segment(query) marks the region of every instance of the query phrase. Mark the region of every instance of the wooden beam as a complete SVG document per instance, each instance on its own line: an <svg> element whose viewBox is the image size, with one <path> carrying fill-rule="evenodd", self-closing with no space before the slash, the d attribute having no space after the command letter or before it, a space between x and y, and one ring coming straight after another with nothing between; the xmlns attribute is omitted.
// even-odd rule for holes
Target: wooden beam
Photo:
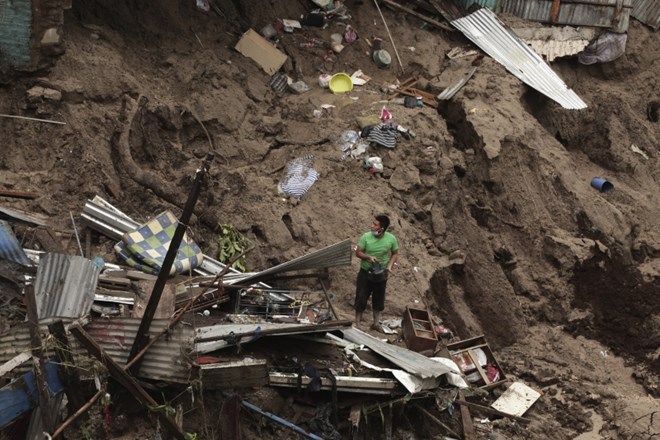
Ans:
<svg viewBox="0 0 660 440"><path fill-rule="evenodd" d="M239 361L224 363L199 365L199 374L204 390L212 390L232 388L240 388L259 387L268 385L269 381L267 360L254 360L244 359Z"/></svg>
<svg viewBox="0 0 660 440"><path fill-rule="evenodd" d="M35 199L40 196L36 193L30 192L24 192L4 190L0 190L0 196L3 197L15 198L24 199Z"/></svg>
<svg viewBox="0 0 660 440"><path fill-rule="evenodd" d="M68 401L69 412L72 413L85 404L85 399L82 393L83 389L81 383L78 371L74 366L75 364L72 353L66 334L65 328L62 320L58 320L48 325L49 332L56 339L55 353L59 364L60 374Z"/></svg>
<svg viewBox="0 0 660 440"><path fill-rule="evenodd" d="M33 285L28 285L25 289L25 298L27 309L28 324L31 338L31 348L33 355L33 364L35 379L35 383L38 391L39 405L41 409L41 418L44 431L48 433L53 432L54 427L54 423L51 411L52 409L48 384L46 380L46 373L44 355L42 348L42 340L39 327L39 321L35 294Z"/></svg>
<svg viewBox="0 0 660 440"><path fill-rule="evenodd" d="M151 411L155 413L165 428L176 438L180 440L185 440L186 437L173 420L168 417L164 411L158 409L160 405L141 387L135 379L131 376L99 346L93 338L79 325L75 325L70 328L71 333L78 339L83 347L106 367L110 375L116 380L139 401Z"/></svg>
<svg viewBox="0 0 660 440"><path fill-rule="evenodd" d="M142 360L138 356L142 349L148 345L150 340L149 330L158 306L164 288L170 275L170 271L178 252L181 241L187 228L200 192L204 178L207 173L214 158L214 154L208 152L201 167L197 170L194 182L189 194L185 205L161 267L153 290L151 294L146 308L128 357L129 371L133 374L138 374Z"/></svg>
<svg viewBox="0 0 660 440"><path fill-rule="evenodd" d="M457 438L461 437L447 425L428 411L420 405L415 403L414 407L423 414L430 420L434 422L446 430L448 434L449 434Z"/></svg>
<svg viewBox="0 0 660 440"><path fill-rule="evenodd" d="M455 402L462 406L469 407L474 409L483 413L504 417L521 422L528 423L532 420L525 418L508 414L490 407L488 407L470 402L466 401L462 396L461 398L456 400Z"/></svg>
<svg viewBox="0 0 660 440"><path fill-rule="evenodd" d="M463 427L464 440L475 440L477 439L475 430L469 408L467 405L461 405L460 408ZM464 401L464 392L461 390L459 390L459 396L461 401Z"/></svg>

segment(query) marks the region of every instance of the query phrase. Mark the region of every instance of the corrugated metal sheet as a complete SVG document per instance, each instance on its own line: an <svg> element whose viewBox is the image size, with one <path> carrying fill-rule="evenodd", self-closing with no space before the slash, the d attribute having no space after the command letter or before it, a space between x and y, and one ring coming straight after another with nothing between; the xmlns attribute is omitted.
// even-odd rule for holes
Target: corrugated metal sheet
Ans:
<svg viewBox="0 0 660 440"><path fill-rule="evenodd" d="M633 0L633 8L632 13L633 17L657 31L660 26L660 0Z"/></svg>
<svg viewBox="0 0 660 440"><path fill-rule="evenodd" d="M373 351L388 359L388 360L411 374L423 379L428 378L436 378L451 371L448 367L438 362L434 361L423 355L405 348L386 343L379 340L360 330L353 327L349 329L343 330L344 338L351 342L364 345L368 347Z"/></svg>
<svg viewBox="0 0 660 440"><path fill-rule="evenodd" d="M160 338L147 352L141 365L139 377L170 382L187 383L191 380L190 366L185 356L193 351L194 330L189 325L178 325L167 335ZM85 330L102 346L111 357L121 365L125 365L140 324L141 318L114 318L107 320L96 320L85 326ZM169 324L169 320L153 320L150 329L150 334L159 334Z"/></svg>
<svg viewBox="0 0 660 440"><path fill-rule="evenodd" d="M475 4L488 8L498 13L507 13L519 17L534 21L575 26L588 26L608 28L616 32L624 32L628 29L633 0L562 0L556 20L552 22L552 14L553 0L459 0L459 4L465 7ZM649 0L658 4L657 0Z"/></svg>
<svg viewBox="0 0 660 440"><path fill-rule="evenodd" d="M67 318L79 318L89 313L94 297L100 271L100 267L94 265L92 261L83 257L50 253L40 258L40 262L35 282L35 293L39 319L54 317Z"/></svg>
<svg viewBox="0 0 660 440"><path fill-rule="evenodd" d="M7 65L15 67L29 67L31 63L30 54L30 43L32 19L32 1L24 0L19 1L0 1L0 65Z"/></svg>
<svg viewBox="0 0 660 440"><path fill-rule="evenodd" d="M27 266L31 263L25 254L10 225L6 221L0 220L0 259L3 259Z"/></svg>
<svg viewBox="0 0 660 440"><path fill-rule="evenodd" d="M587 107L586 103L565 84L543 59L502 23L490 9L484 8L451 23L490 56L505 66L507 70L527 84L560 104L566 109L582 109Z"/></svg>
<svg viewBox="0 0 660 440"><path fill-rule="evenodd" d="M526 19L547 23L562 24L576 26L591 26L607 28L615 32L624 32L628 29L630 14L632 10L632 0L583 0L575 1L565 0L561 2L558 15L556 21L551 22L553 0L502 0L498 12L511 14Z"/></svg>
<svg viewBox="0 0 660 440"><path fill-rule="evenodd" d="M353 252L350 239L348 239L314 252L254 274L243 279L241 283L253 283L273 275L290 271L328 268L333 267L350 265Z"/></svg>
<svg viewBox="0 0 660 440"><path fill-rule="evenodd" d="M185 355L192 351L193 345L194 331L190 326L178 325L172 329L171 333L160 338L149 350L145 355L139 374L141 378L180 383L188 383L190 379L189 374L189 369ZM92 323L85 326L86 330L109 355L114 360L124 366L140 323L140 318L111 318L113 319L96 320ZM30 344L30 333L26 324L21 324L12 328L11 332L0 337L0 365L10 360L18 354L29 350ZM75 362L80 365L80 356L89 356L86 350L80 346L76 338L70 336L69 341ZM154 320L149 331L156 335L168 325L169 320ZM31 363L27 362L11 372L13 377L31 369ZM41 333L48 333L47 323L54 320L40 320ZM64 319L65 325L73 321ZM54 352L50 351L47 355L54 356Z"/></svg>

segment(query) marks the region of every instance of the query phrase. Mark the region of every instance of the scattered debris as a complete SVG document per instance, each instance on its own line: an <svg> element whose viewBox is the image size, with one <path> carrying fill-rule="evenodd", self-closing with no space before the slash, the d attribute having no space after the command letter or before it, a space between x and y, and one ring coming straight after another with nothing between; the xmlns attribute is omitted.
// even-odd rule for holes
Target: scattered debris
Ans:
<svg viewBox="0 0 660 440"><path fill-rule="evenodd" d="M490 9L482 8L471 14L451 22L456 27L478 46L497 61L504 65L509 71L524 82L568 109L582 109L587 107L586 103L566 85L552 69L545 63L543 59L502 23Z"/></svg>
<svg viewBox="0 0 660 440"><path fill-rule="evenodd" d="M530 408L541 395L540 393L521 382L513 382L507 389L496 401L492 403L491 407L507 414L520 417Z"/></svg>
<svg viewBox="0 0 660 440"><path fill-rule="evenodd" d="M591 181L591 186L598 190L602 192L606 192L614 189L614 185L609 181L605 178L599 177L594 177Z"/></svg>
<svg viewBox="0 0 660 440"><path fill-rule="evenodd" d="M469 80L473 76L477 69L477 67L472 67L464 77L456 83L442 91L437 97L438 100L450 100Z"/></svg>
<svg viewBox="0 0 660 440"><path fill-rule="evenodd" d="M241 38L235 46L236 50L245 56L252 59L267 73L271 75L275 74L282 66L286 61L288 57L276 48L267 40L250 28Z"/></svg>
<svg viewBox="0 0 660 440"><path fill-rule="evenodd" d="M312 167L314 159L314 155L308 155L292 160L287 164L285 172L278 185L278 192L288 197L292 197L299 200L306 194L319 177L318 172Z"/></svg>
<svg viewBox="0 0 660 440"><path fill-rule="evenodd" d="M627 34L623 34L612 32L604 32L588 45L578 56L578 61L582 64L589 65L597 63L605 63L614 61L625 54L625 50L627 39Z"/></svg>
<svg viewBox="0 0 660 440"><path fill-rule="evenodd" d="M631 151L640 155L646 160L650 159L649 158L649 157L644 151L634 144L632 144L631 147Z"/></svg>

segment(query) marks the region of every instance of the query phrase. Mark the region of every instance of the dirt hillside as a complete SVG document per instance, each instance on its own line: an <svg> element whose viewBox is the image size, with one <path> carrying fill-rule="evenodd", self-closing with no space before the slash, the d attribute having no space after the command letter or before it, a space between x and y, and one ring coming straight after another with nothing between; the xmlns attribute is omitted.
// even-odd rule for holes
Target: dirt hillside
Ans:
<svg viewBox="0 0 660 440"><path fill-rule="evenodd" d="M217 10L202 12L193 1L75 1L65 15L64 52L48 70L14 76L0 88L0 112L64 121L64 126L1 118L0 188L39 192L37 201L6 199L1 204L46 215L72 247L69 211L78 216L86 200L99 194L136 219L144 220L169 207L180 213L196 169L207 152L215 152L211 181L201 194L192 228L195 240L210 254L216 253L213 226L229 222L258 245L247 261L250 269L263 269L365 232L374 214L388 213L401 246L399 262L389 282L385 318L400 317L406 306L427 303L460 338L485 334L509 378L520 378L544 393L527 415L534 421L525 429L505 423L486 424L479 438L546 438L550 439L649 438L660 435L658 374L660 369L660 236L659 123L648 118L646 107L660 96L660 35L632 19L625 56L609 64L583 66L573 58L554 61L552 67L589 106L585 110L569 111L520 82L492 58L484 57L471 81L450 101L438 107L408 108L390 101L387 87L414 76L418 87L436 95L468 70L475 57L447 59L449 49L471 45L459 32L439 31L404 13L382 9L404 68L402 73L374 2L345 2L351 20L330 19L326 28L307 27L293 33L278 32L278 48L290 57L283 68L290 77L308 83L308 93L277 95L269 85L270 75L233 48L247 26L258 30L280 18L296 19L314 8L312 1L272 1L216 2ZM359 130L357 118L378 115L384 105L393 115L393 121L416 133L413 139L400 138L394 149L368 149L367 154L383 158L383 174L371 174L364 169L362 159L343 158L339 139L345 130ZM277 184L288 161L311 153L320 178L297 205L278 195ZM331 270L330 287L342 319L351 319L357 261L350 268ZM372 79L345 95L334 95L317 84L318 73L353 72L360 69ZM332 33L343 33L349 23L361 37L337 55L309 43L313 37L328 42ZM371 59L366 41L378 36L393 56L391 67L380 70ZM113 262L112 243L98 236L95 252ZM595 176L608 177L615 190L601 193L589 185ZM35 85L57 90L62 97L49 98L28 93ZM635 144L647 157L632 151Z"/></svg>

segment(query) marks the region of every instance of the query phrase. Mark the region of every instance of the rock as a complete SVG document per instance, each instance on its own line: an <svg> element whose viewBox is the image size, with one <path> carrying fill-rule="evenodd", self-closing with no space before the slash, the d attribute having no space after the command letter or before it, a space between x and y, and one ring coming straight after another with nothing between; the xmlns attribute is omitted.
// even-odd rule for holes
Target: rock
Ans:
<svg viewBox="0 0 660 440"><path fill-rule="evenodd" d="M530 372L532 376L537 383L542 386L548 386L553 385L559 383L559 378L555 370L550 368L542 368L542 369Z"/></svg>
<svg viewBox="0 0 660 440"><path fill-rule="evenodd" d="M30 88L27 92L27 99L28 103L34 104L42 101L44 91L44 87L38 86L37 86Z"/></svg>
<svg viewBox="0 0 660 440"><path fill-rule="evenodd" d="M450 264L455 265L464 265L466 257L466 254L461 250L454 250L449 256Z"/></svg>
<svg viewBox="0 0 660 440"><path fill-rule="evenodd" d="M394 189L401 191L410 191L415 185L421 185L421 182L419 174L419 170L415 167L408 163L401 164L398 164L393 172L389 182Z"/></svg>
<svg viewBox="0 0 660 440"><path fill-rule="evenodd" d="M571 236L568 232L561 230L555 230L553 235L546 235L544 238L544 243L543 247L545 256L556 266L563 271L569 271L573 269L576 264L584 262L600 254L610 255L609 249L604 244L599 241Z"/></svg>
<svg viewBox="0 0 660 440"><path fill-rule="evenodd" d="M76 79L70 78L65 80L57 80L52 82L52 87L62 93L62 99L67 102L78 103L83 102L85 95L85 90L81 82Z"/></svg>
<svg viewBox="0 0 660 440"><path fill-rule="evenodd" d="M447 227L442 208L439 204L434 204L431 209L430 213L431 217L431 223L432 229L434 236L434 242L445 237L447 231Z"/></svg>

